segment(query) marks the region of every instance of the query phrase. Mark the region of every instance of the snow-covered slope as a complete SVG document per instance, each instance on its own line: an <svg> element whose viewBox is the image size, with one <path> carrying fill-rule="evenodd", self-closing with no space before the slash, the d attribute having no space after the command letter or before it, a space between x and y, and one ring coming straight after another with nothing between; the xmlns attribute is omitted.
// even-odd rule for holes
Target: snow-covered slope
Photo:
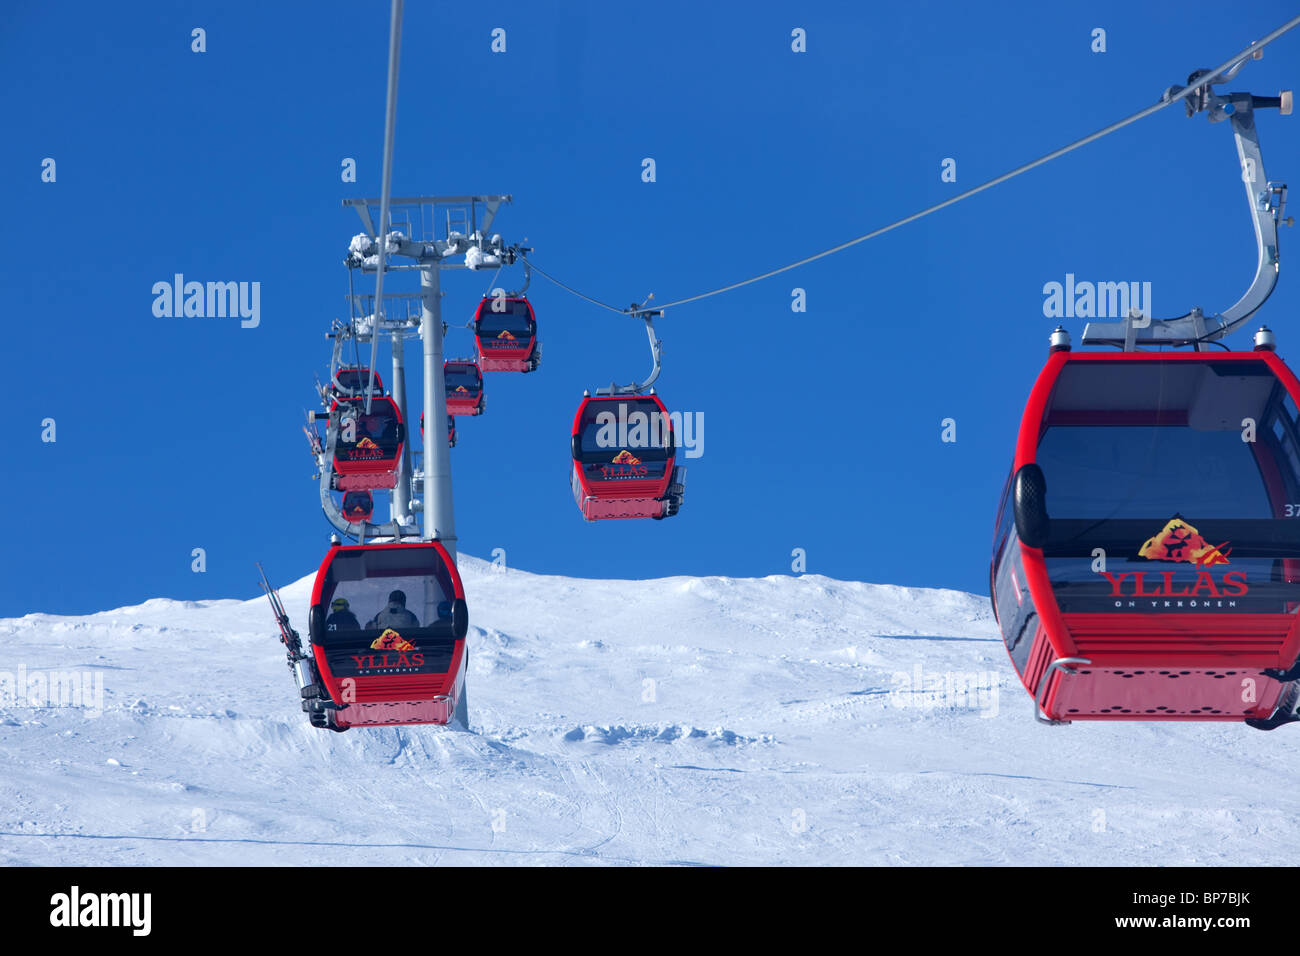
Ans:
<svg viewBox="0 0 1300 956"><path fill-rule="evenodd" d="M818 576L591 581L498 570L475 558L461 557L471 610L469 694L472 732L428 726L328 733L312 729L299 709L266 601L158 601L83 617L36 615L0 621L0 672L92 674L79 706L6 706L0 710L0 862L7 864L433 864L682 863L717 864L1289 864L1294 860L1300 793L1295 785L1300 728L1262 734L1237 725L1089 724L1041 727L1005 656L985 599L963 593L836 581ZM304 632L310 577L281 591L294 622ZM102 678L102 714L92 691Z"/></svg>

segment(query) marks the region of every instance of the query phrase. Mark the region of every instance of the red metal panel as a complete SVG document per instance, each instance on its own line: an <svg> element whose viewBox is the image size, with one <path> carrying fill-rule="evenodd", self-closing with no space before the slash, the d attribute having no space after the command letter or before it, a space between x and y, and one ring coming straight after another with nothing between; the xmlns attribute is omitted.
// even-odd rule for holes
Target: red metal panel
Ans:
<svg viewBox="0 0 1300 956"><path fill-rule="evenodd" d="M587 520L594 520L628 518L652 518L663 514L665 506L663 502L652 498L603 498L587 497L581 504L582 513Z"/></svg>
<svg viewBox="0 0 1300 956"><path fill-rule="evenodd" d="M334 712L339 726L373 726L419 724L446 724L452 719L458 699L463 692L465 680L465 641L456 642L448 673L439 675L416 675L407 679L391 677L381 678L355 677L355 700L344 710Z"/></svg>
<svg viewBox="0 0 1300 956"><path fill-rule="evenodd" d="M395 471L382 471L384 472L337 473L336 485L339 490L347 491L391 489L396 486L397 476Z"/></svg>
<svg viewBox="0 0 1300 956"><path fill-rule="evenodd" d="M481 414L483 410L482 393L478 392L464 396L454 393L448 393L446 397L446 404L447 412L452 415L462 415L473 416Z"/></svg>
<svg viewBox="0 0 1300 956"><path fill-rule="evenodd" d="M1232 666L1260 668L1287 668L1296 659L1300 620L1295 614L1227 613L1102 613L1070 613L1061 615L1078 653L1099 666L1142 664L1192 668Z"/></svg>
<svg viewBox="0 0 1300 956"><path fill-rule="evenodd" d="M1076 675L1053 674L1053 686L1046 695L1045 710L1052 718L1070 720L1099 719L1122 720L1241 720L1248 717L1268 718L1277 705L1285 685L1264 676L1254 668L1227 667L1201 670L1165 666L1116 668L1112 669L1073 665Z"/></svg>
<svg viewBox="0 0 1300 956"><path fill-rule="evenodd" d="M523 350L521 355L512 358L504 357L498 357L495 353L484 353L480 347L478 362L483 371L492 372L525 372L529 370L532 350L531 345L527 350Z"/></svg>

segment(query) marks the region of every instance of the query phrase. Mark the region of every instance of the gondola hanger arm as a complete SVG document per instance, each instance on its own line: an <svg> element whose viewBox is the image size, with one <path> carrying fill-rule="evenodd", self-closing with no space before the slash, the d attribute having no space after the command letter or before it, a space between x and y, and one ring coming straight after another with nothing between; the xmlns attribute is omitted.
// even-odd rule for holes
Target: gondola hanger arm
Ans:
<svg viewBox="0 0 1300 956"><path fill-rule="evenodd" d="M1254 115L1257 109L1276 108L1284 115L1291 113L1291 91L1284 91L1274 98L1239 92L1218 95L1212 85L1233 76L1251 58L1259 58L1260 49L1240 58L1230 69L1221 71L1199 70L1190 75L1187 87L1170 87L1165 94L1166 100L1182 94L1188 117L1204 111L1211 123L1230 120L1239 160L1239 169L1253 223L1257 248L1257 264L1253 279L1238 301L1222 312L1207 316L1199 306L1177 318L1159 319L1132 311L1119 322L1090 322L1084 327L1083 342L1090 345L1115 345L1132 352L1140 346L1193 346L1199 351L1231 333L1247 321L1264 305L1276 286L1280 265L1277 227L1284 213L1288 186L1267 180Z"/></svg>
<svg viewBox="0 0 1300 956"><path fill-rule="evenodd" d="M512 298L519 298L524 296L531 282L531 269L525 261L524 276L524 284L518 290L512 291L508 296Z"/></svg>
<svg viewBox="0 0 1300 956"><path fill-rule="evenodd" d="M634 304L628 309L628 314L641 319L645 324L651 351L653 364L650 374L644 381L623 386L619 386L612 383L608 387L597 389L596 395L635 395L648 391L662 372L662 342L656 336L653 323L655 318L664 314L662 309L648 310Z"/></svg>

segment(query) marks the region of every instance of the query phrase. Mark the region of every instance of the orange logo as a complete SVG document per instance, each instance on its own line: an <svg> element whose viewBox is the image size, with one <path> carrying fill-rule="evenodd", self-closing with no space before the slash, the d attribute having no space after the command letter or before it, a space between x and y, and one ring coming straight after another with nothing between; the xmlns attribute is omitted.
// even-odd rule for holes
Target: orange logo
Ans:
<svg viewBox="0 0 1300 956"><path fill-rule="evenodd" d="M1140 557L1155 561L1182 562L1192 563L1201 568L1230 563L1227 557L1232 549L1220 550L1229 545L1226 541L1217 546L1210 545L1198 530L1176 515L1162 528L1161 532L1146 541L1139 551Z"/></svg>
<svg viewBox="0 0 1300 956"><path fill-rule="evenodd" d="M379 447L368 437L363 437L356 445L356 449L376 449Z"/></svg>
<svg viewBox="0 0 1300 956"><path fill-rule="evenodd" d="M618 453L611 461L615 464L628 464L637 465L641 464L641 460L633 455L625 449Z"/></svg>
<svg viewBox="0 0 1300 956"><path fill-rule="evenodd" d="M463 386L458 386L455 391L462 393L466 393L469 391Z"/></svg>
<svg viewBox="0 0 1300 956"><path fill-rule="evenodd" d="M402 638L400 634L391 628L387 628L381 634L370 646L371 649L382 650L393 650L403 652L417 649L412 643Z"/></svg>
<svg viewBox="0 0 1300 956"><path fill-rule="evenodd" d="M513 340L516 338L507 330L503 330L496 338L501 339Z"/></svg>

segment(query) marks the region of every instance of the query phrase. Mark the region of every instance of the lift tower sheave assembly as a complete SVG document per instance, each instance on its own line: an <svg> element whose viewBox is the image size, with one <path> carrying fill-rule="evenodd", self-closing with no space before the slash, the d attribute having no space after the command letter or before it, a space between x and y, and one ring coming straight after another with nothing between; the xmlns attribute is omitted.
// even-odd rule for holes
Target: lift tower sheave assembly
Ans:
<svg viewBox="0 0 1300 956"><path fill-rule="evenodd" d="M383 242L383 272L419 270L421 287L419 326L424 358L423 407L426 429L424 448L422 497L417 503L406 490L394 491L393 519L398 522L409 511L422 511L424 540L439 540L455 561L456 540L450 455L447 442L431 437L439 434L447 416L443 366L443 324L441 310L441 269L496 269L515 262L515 251L490 231L500 205L511 201L509 194L441 197L400 197L389 200L386 222L380 221L380 199L345 200L359 215L365 232L352 240L347 265L374 273L380 268L380 246ZM405 409L403 353L395 334L393 356L393 393L400 407ZM377 335L386 317L383 311L389 295L371 313L373 333Z"/></svg>

